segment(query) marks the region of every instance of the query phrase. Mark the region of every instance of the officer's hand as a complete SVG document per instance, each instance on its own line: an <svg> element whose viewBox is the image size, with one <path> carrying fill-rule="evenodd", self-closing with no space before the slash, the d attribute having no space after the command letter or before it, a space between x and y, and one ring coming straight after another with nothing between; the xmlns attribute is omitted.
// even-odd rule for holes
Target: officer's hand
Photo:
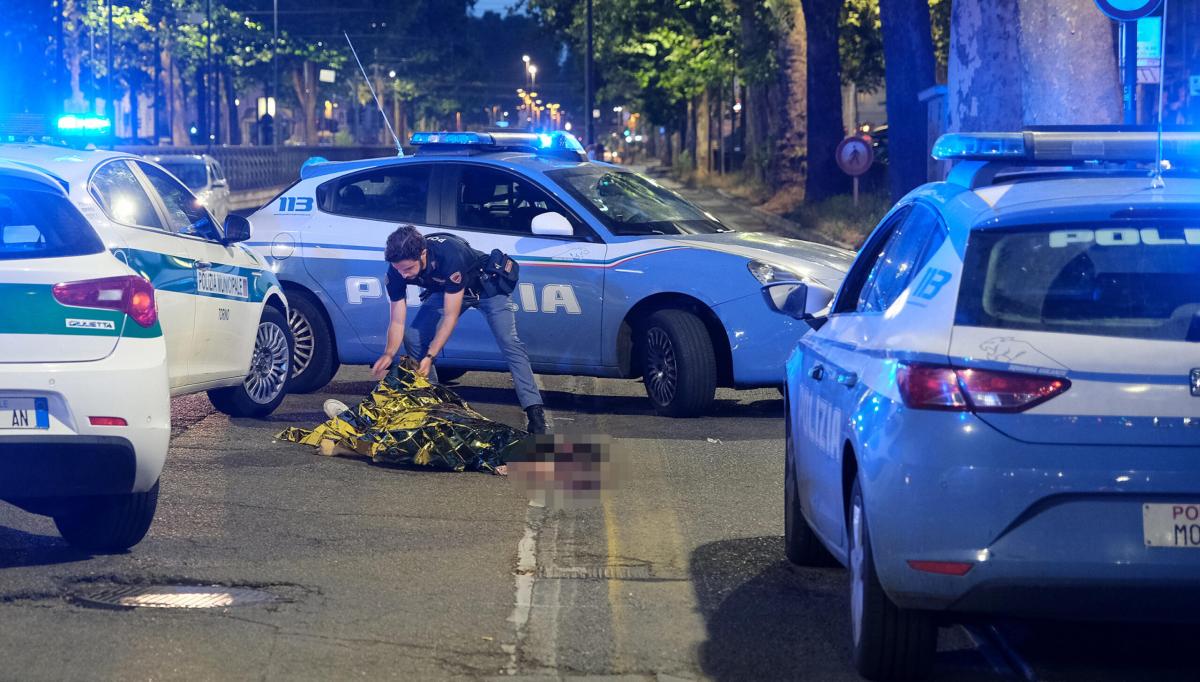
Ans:
<svg viewBox="0 0 1200 682"><path fill-rule="evenodd" d="M417 371L421 376L428 377L430 371L432 367L433 362L432 358L428 357L423 358L421 362Z"/></svg>
<svg viewBox="0 0 1200 682"><path fill-rule="evenodd" d="M372 378L376 380L382 380L387 374L393 362L393 355L385 354L379 357L372 367Z"/></svg>

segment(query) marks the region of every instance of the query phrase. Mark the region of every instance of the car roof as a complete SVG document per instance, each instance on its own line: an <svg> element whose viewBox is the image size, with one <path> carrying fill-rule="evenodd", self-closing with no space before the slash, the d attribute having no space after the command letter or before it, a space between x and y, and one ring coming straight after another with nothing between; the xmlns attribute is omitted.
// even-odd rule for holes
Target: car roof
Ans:
<svg viewBox="0 0 1200 682"><path fill-rule="evenodd" d="M0 177L12 177L44 185L46 189L60 195L66 196L66 189L63 183L58 179L27 165L0 160Z"/></svg>
<svg viewBox="0 0 1200 682"><path fill-rule="evenodd" d="M969 189L950 182L931 183L915 191L912 198L924 198L940 206L951 230L1000 228L1011 225L1061 221L1108 220L1144 211L1149 212L1200 206L1200 177L1165 176L1163 188L1154 189L1147 174L1136 172L1100 172L1067 170L1015 174L978 188Z"/></svg>
<svg viewBox="0 0 1200 682"><path fill-rule="evenodd" d="M80 150L49 145L4 143L0 145L0 160L7 160L39 169L66 183L83 183L89 178L93 169L104 161L120 158L141 158L129 153L98 150Z"/></svg>
<svg viewBox="0 0 1200 682"><path fill-rule="evenodd" d="M350 161L310 163L301 169L301 178L306 179L340 174L351 171L387 167L412 163L467 162L480 162L540 173L563 168L575 168L587 165L610 166L594 162L573 161L527 152L503 151L467 153L449 151L443 152L436 151L402 157L382 157Z"/></svg>

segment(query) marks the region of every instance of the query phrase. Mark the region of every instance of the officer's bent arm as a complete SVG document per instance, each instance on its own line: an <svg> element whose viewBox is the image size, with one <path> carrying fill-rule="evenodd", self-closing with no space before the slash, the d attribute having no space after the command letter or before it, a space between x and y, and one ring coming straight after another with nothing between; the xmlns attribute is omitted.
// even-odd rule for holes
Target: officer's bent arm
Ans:
<svg viewBox="0 0 1200 682"><path fill-rule="evenodd" d="M404 340L407 308L406 299L402 297L398 300L391 302L390 311L390 322L388 327L386 344L384 355L394 357L399 351Z"/></svg>
<svg viewBox="0 0 1200 682"><path fill-rule="evenodd" d="M448 341L456 325L461 312L464 295L464 290L458 292L444 294L444 301L443 316L439 322L435 336L427 351L428 355L436 357Z"/></svg>

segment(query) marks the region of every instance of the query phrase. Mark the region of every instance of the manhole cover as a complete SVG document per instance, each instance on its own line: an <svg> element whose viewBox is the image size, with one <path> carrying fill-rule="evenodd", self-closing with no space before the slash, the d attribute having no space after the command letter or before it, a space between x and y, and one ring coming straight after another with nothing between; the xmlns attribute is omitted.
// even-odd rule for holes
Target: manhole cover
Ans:
<svg viewBox="0 0 1200 682"><path fill-rule="evenodd" d="M260 590L227 586L163 585L113 586L109 585L78 592L74 596L79 601L92 606L123 608L173 608L192 609L219 608L267 603L278 601L279 596Z"/></svg>

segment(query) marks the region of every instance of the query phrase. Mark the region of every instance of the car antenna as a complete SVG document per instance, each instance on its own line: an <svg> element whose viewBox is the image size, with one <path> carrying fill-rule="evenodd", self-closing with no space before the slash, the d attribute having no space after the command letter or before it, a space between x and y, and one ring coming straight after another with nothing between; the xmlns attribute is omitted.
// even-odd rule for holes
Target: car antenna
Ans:
<svg viewBox="0 0 1200 682"><path fill-rule="evenodd" d="M1160 37L1163 54L1160 55L1159 74L1157 141L1156 147L1157 151L1156 162L1151 175L1151 189L1162 189L1166 186L1163 177L1163 130L1164 126L1163 113L1163 103L1165 92L1164 70L1166 45L1166 28L1168 0L1163 0L1161 31Z"/></svg>
<svg viewBox="0 0 1200 682"><path fill-rule="evenodd" d="M354 57L366 82L382 116L388 131L393 138L397 151L397 156L403 157L404 154L401 143L390 122L379 98L359 58L348 33L344 31L344 34Z"/></svg>

